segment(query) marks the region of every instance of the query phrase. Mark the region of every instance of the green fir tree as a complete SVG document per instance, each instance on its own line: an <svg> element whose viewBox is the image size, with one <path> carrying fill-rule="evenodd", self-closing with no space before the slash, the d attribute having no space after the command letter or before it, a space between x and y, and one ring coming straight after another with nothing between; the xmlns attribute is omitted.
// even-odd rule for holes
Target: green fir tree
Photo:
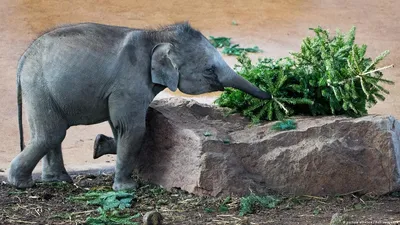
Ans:
<svg viewBox="0 0 400 225"><path fill-rule="evenodd" d="M235 65L235 70L242 76L261 89L272 94L272 100L263 100L256 98L237 89L227 88L216 101L219 106L231 108L233 112L238 112L249 118L256 123L262 120L280 120L293 115L335 115L362 116L367 114L367 109L375 104L380 100L385 100L384 94L389 94L382 84L393 84L393 82L383 78L382 70L392 67L388 66L380 68L376 67L379 62L386 57L389 51L385 51L374 60L365 56L367 45L358 46L355 42L355 27L346 35L339 31L331 38L327 30L318 27L314 29L315 37L308 37L303 40L300 51L296 53L291 53L291 57L286 57L275 60L270 58L259 59L254 66L245 51L238 58L239 65Z"/></svg>

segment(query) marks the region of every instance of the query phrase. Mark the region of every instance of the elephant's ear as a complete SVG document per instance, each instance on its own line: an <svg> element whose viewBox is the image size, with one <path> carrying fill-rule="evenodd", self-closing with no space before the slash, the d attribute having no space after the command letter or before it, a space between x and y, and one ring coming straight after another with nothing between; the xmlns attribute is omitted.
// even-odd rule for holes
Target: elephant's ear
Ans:
<svg viewBox="0 0 400 225"><path fill-rule="evenodd" d="M152 49L151 70L151 77L153 83L160 84L167 87L172 91L176 91L178 86L179 77L179 73L177 69L174 65L169 56L170 48L171 50L172 45L168 43L162 43L157 45Z"/></svg>

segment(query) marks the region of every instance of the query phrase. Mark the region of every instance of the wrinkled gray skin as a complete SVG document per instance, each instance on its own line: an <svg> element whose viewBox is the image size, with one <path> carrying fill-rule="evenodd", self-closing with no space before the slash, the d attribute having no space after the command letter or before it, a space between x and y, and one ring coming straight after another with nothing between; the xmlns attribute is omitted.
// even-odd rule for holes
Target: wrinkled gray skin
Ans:
<svg viewBox="0 0 400 225"><path fill-rule="evenodd" d="M145 130L145 117L149 105L157 94L167 87L172 91L179 90L188 94L199 94L215 91L221 91L225 87L237 88L261 99L269 99L270 95L260 90L236 74L224 61L219 53L201 33L191 28L188 23L175 24L155 30L143 30L89 23L60 27L46 33L35 40L20 59L17 74L19 125L22 151L11 162L8 177L9 182L19 188L25 188L33 186L32 171L39 161L43 159L42 180L47 181L72 181L64 167L61 144L69 127L77 125L86 125L109 121L113 134L112 145L107 149L117 154L116 168L113 189L119 190L136 188L136 184L131 177L136 156L140 150ZM31 135L30 142L24 149L22 123L22 98L26 106ZM99 146L99 138L95 146Z"/></svg>

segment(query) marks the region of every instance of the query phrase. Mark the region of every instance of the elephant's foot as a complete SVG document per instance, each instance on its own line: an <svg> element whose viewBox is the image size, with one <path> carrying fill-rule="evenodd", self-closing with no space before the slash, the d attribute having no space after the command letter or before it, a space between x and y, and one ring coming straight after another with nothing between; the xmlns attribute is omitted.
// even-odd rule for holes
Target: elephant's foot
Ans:
<svg viewBox="0 0 400 225"><path fill-rule="evenodd" d="M42 181L49 182L64 182L62 181L69 183L73 183L73 181L69 174L66 172L61 172L59 173L42 173Z"/></svg>
<svg viewBox="0 0 400 225"><path fill-rule="evenodd" d="M94 144L94 147L93 158L96 159L106 154L116 154L117 150L116 149L116 144L113 138L106 136L102 134L98 134L96 137Z"/></svg>
<svg viewBox="0 0 400 225"><path fill-rule="evenodd" d="M8 182L12 185L16 187L16 188L23 189L32 187L34 184L31 173L30 175L22 175L17 172L17 170L11 167L8 174Z"/></svg>
<svg viewBox="0 0 400 225"><path fill-rule="evenodd" d="M119 181L115 180L113 185L113 189L114 191L129 190L136 190L138 186L138 184L131 178L123 181Z"/></svg>

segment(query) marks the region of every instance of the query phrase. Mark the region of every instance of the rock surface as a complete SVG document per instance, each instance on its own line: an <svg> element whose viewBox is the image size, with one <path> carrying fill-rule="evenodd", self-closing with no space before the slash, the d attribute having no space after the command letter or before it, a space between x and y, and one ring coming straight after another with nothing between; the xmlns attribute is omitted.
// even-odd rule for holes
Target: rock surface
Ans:
<svg viewBox="0 0 400 225"><path fill-rule="evenodd" d="M266 123L259 125L253 125L246 119L238 115L225 116L224 109L179 98L171 98L154 101L148 113L148 128L143 150L140 154L138 172L141 178L160 185L168 189L176 187L195 194L217 196L223 194L245 195L252 191L256 193L274 192L290 194L328 195L341 194L358 191L362 193L383 194L399 189L398 174L400 151L400 130L399 122L391 116L376 116L372 115L356 119L344 117L296 117L297 130L273 132L270 127L275 123Z"/></svg>

